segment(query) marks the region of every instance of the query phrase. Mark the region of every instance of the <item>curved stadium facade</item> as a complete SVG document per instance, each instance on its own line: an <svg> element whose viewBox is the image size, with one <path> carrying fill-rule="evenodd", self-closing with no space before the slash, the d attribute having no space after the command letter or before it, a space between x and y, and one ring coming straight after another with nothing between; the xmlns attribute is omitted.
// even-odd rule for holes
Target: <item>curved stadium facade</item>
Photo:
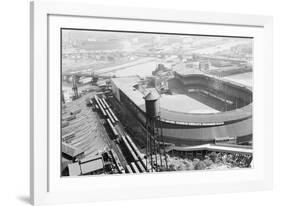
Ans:
<svg viewBox="0 0 281 206"><path fill-rule="evenodd" d="M175 72L174 77L168 81L169 89L173 93L179 91L187 95L191 95L192 98L207 104L212 104L218 112L206 113L194 113L171 109L161 106L161 96L160 101L160 117L163 134L165 141L179 145L184 145L210 143L217 141L234 138L239 143L247 143L252 141L252 89L246 86L202 73L198 71L194 72ZM136 85L140 82L140 78L136 76L132 77L112 78L112 89L114 96L132 112L137 118L141 124L145 125L146 118L145 111L145 103L143 98L144 94L140 90L136 89Z"/></svg>

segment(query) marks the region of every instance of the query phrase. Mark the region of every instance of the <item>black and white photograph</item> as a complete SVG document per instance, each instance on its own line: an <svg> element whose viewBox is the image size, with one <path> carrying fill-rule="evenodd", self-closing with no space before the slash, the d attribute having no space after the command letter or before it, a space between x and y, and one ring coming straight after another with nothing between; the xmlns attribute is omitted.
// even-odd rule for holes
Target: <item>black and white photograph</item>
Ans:
<svg viewBox="0 0 281 206"><path fill-rule="evenodd" d="M216 170L250 169L254 167L253 151L254 151L252 126L253 82L253 47L254 41L253 37L237 36L224 36L126 31L93 30L69 28L61 28L61 125L61 164L61 177L70 176L149 173L164 172L184 172Z"/></svg>

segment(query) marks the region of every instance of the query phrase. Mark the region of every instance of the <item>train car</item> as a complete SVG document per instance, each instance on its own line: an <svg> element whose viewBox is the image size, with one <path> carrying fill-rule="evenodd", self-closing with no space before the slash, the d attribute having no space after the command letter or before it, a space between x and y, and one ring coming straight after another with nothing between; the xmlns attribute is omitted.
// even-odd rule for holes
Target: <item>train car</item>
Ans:
<svg viewBox="0 0 281 206"><path fill-rule="evenodd" d="M136 164L138 166L139 170L141 173L145 173L146 171L146 169L145 169L140 161L137 161Z"/></svg>
<svg viewBox="0 0 281 206"><path fill-rule="evenodd" d="M104 109L100 106L100 108L104 117L108 116L107 115L107 114Z"/></svg>
<svg viewBox="0 0 281 206"><path fill-rule="evenodd" d="M142 157L141 153L140 153L138 148L137 148L135 144L132 140L130 136L127 134L125 134L125 136L130 145L138 157L141 159Z"/></svg>
<svg viewBox="0 0 281 206"><path fill-rule="evenodd" d="M106 107L102 100L98 98L98 100L104 109L106 109Z"/></svg>
<svg viewBox="0 0 281 206"><path fill-rule="evenodd" d="M108 116L107 115L107 114L101 105L99 105L99 107L104 117Z"/></svg>
<svg viewBox="0 0 281 206"><path fill-rule="evenodd" d="M125 170L121 164L119 160L117 163L117 167L120 174L125 174Z"/></svg>
<svg viewBox="0 0 281 206"><path fill-rule="evenodd" d="M132 140L130 136L128 134L124 135L126 136L126 138L131 146L133 150L136 154L138 158L138 159L142 165L146 170L147 172L146 166L145 162L144 164L142 157L143 158L139 150L135 144Z"/></svg>
<svg viewBox="0 0 281 206"><path fill-rule="evenodd" d="M117 138L119 136L115 128L111 122L110 119L107 118L107 121L109 125L112 132L113 132L114 138Z"/></svg>
<svg viewBox="0 0 281 206"><path fill-rule="evenodd" d="M98 102L98 98L95 94L94 98L96 102L97 104Z"/></svg>
<svg viewBox="0 0 281 206"><path fill-rule="evenodd" d="M107 110L109 110L110 115L112 116L115 122L118 122L119 121L115 114L114 114L112 110L104 98L101 98L100 100L103 104Z"/></svg>
<svg viewBox="0 0 281 206"><path fill-rule="evenodd" d="M133 173L133 171L129 165L126 165L126 172L129 173Z"/></svg>
<svg viewBox="0 0 281 206"><path fill-rule="evenodd" d="M121 163L115 151L111 149L110 148L109 152L111 155L113 159L113 161L117 168L119 173L123 174L124 172L125 174L125 171L121 164Z"/></svg>
<svg viewBox="0 0 281 206"><path fill-rule="evenodd" d="M103 103L105 104L106 108L110 108L110 107L104 98L102 98Z"/></svg>
<svg viewBox="0 0 281 206"><path fill-rule="evenodd" d="M118 122L119 121L115 114L113 112L111 108L108 108L109 111L113 117L116 122Z"/></svg>
<svg viewBox="0 0 281 206"><path fill-rule="evenodd" d="M126 139L124 135L121 135L122 140L129 151L132 156L134 161L138 161L138 159L136 155L131 147Z"/></svg>
<svg viewBox="0 0 281 206"><path fill-rule="evenodd" d="M115 124L116 123L114 119L108 110L107 108L105 111L107 115L113 124Z"/></svg>
<svg viewBox="0 0 281 206"><path fill-rule="evenodd" d="M140 173L140 172L135 163L133 162L131 162L131 168L133 169L134 173Z"/></svg>
<svg viewBox="0 0 281 206"><path fill-rule="evenodd" d="M98 104L102 106L103 109L106 109L106 107L101 99L95 95L95 99Z"/></svg>
<svg viewBox="0 0 281 206"><path fill-rule="evenodd" d="M101 105L99 101L97 101L97 104L102 113L105 118L107 115L105 111Z"/></svg>

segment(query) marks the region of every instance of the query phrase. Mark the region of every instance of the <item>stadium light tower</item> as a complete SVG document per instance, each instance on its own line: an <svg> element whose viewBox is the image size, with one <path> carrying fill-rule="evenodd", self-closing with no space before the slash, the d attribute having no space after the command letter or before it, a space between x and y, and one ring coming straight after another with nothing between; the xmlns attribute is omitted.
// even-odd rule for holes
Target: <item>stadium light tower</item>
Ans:
<svg viewBox="0 0 281 206"><path fill-rule="evenodd" d="M159 102L160 96L156 89L152 89L143 97L145 101L146 115L146 128L147 132L146 149L146 167L149 168L148 165L148 160L150 157L150 171L158 171L162 170L166 167L167 170L167 160L165 150L164 139L162 133L162 128L160 118L160 104ZM160 145L161 143L163 147L163 153L165 160L165 167L163 163ZM158 156L156 155L159 155L159 160L160 166L159 168L158 161Z"/></svg>

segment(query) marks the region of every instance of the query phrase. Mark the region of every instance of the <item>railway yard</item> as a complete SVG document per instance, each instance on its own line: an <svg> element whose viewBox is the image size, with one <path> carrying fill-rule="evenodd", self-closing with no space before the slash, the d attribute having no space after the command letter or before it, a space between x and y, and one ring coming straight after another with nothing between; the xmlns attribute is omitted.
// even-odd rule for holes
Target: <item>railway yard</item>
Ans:
<svg viewBox="0 0 281 206"><path fill-rule="evenodd" d="M62 118L62 127L61 131L62 135L62 176L68 176L94 174L112 174L133 173L142 173L147 172L144 156L139 150L129 135L124 129L122 124L121 124L109 105L103 94L98 95L94 92L91 92L74 101L69 102L63 105Z"/></svg>

